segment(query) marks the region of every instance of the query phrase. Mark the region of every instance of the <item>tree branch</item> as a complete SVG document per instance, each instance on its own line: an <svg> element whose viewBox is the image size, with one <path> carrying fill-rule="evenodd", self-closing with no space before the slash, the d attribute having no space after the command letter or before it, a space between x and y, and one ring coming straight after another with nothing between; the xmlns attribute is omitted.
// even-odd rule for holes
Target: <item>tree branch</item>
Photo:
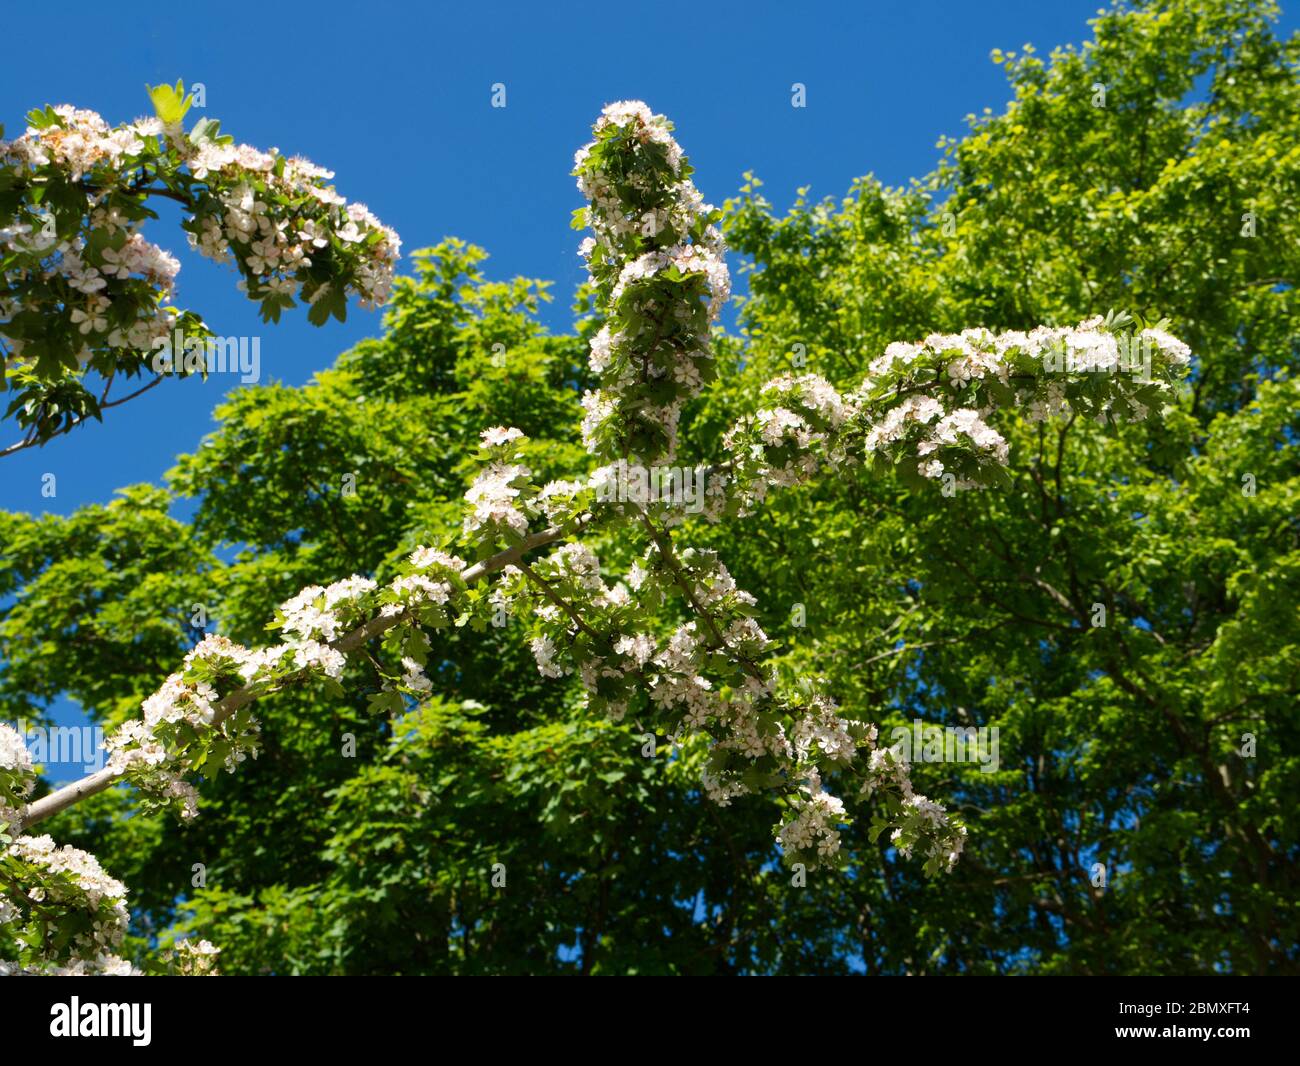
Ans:
<svg viewBox="0 0 1300 1066"><path fill-rule="evenodd" d="M31 826L68 808L81 800L105 790L119 778L120 774L110 766L100 770L32 802L25 810L17 830L23 833ZM460 576L468 583L521 561L524 555L536 549L564 539L566 535L560 527L552 527L529 536L520 543L467 568ZM330 646L343 653L354 651L401 622L402 615L388 616L378 615L333 642ZM233 690L215 704L211 727L215 729L237 711L259 698L278 690L259 690L254 686L245 685ZM285 678L286 682L300 675L303 671ZM579 520L579 528L587 523L588 519Z"/></svg>
<svg viewBox="0 0 1300 1066"><path fill-rule="evenodd" d="M25 439L0 450L0 459L32 446L42 446L59 436L66 435L86 421L86 416L79 416L71 424L43 439L39 437L36 425ZM110 402L104 402L113 382L113 376L111 373L98 405L100 411L119 406L139 396L160 384L166 378L162 376L156 377L140 388L124 396Z"/></svg>

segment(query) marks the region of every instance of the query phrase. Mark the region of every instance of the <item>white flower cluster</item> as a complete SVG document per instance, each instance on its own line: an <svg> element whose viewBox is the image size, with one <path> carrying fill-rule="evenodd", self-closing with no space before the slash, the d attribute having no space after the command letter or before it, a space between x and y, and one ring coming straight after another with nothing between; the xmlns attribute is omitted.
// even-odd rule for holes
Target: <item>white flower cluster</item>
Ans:
<svg viewBox="0 0 1300 1066"><path fill-rule="evenodd" d="M184 746L177 738L186 728L201 736L212 728L219 699L216 689L206 680L187 679L187 675L196 664L205 664L220 672L222 664L233 664L249 677L261 666L254 654L223 637L209 634L185 656L182 670L169 676L159 689L142 703L142 718L127 721L105 740L109 766L117 775L132 771L133 780L163 802L176 802L183 818L190 819L197 815L197 791L183 776L190 767ZM225 732L233 744L225 761L227 770L232 772L247 755L257 756L256 730L236 730L226 727Z"/></svg>
<svg viewBox="0 0 1300 1066"><path fill-rule="evenodd" d="M225 744L224 768L231 773L250 755L256 758L258 735L255 722L247 714L217 715L222 699L217 686L224 680L261 694L304 672L336 680L342 677L347 659L336 645L345 632L371 618L387 619L445 610L453 594L452 577L464 570L465 562L435 548L419 547L409 558L407 571L382 588L369 578L354 575L325 587L309 586L281 606L276 619L286 638L281 644L250 650L220 635L208 635L186 655L181 670L169 676L158 691L143 701L141 718L128 721L108 738L109 765L117 774L124 774L158 801L177 804L183 818L197 815L197 791L185 778L215 732ZM418 662L403 660L405 686L417 692L432 688ZM193 736L200 737L198 750L194 748Z"/></svg>
<svg viewBox="0 0 1300 1066"><path fill-rule="evenodd" d="M409 557L413 572L394 579L388 587L388 594L380 609L380 617L393 617L426 605L439 609L449 604L454 591L451 582L439 576L463 571L465 565L463 561L442 551L428 547L420 547Z"/></svg>
<svg viewBox="0 0 1300 1066"><path fill-rule="evenodd" d="M555 658L558 649L553 639L546 635L534 638L530 642L530 646L535 658L541 676L549 678L559 678L565 673L562 666L556 663Z"/></svg>
<svg viewBox="0 0 1300 1066"><path fill-rule="evenodd" d="M506 456L512 453L514 443L523 437L519 430L486 430L482 436L484 446L495 453L490 461L478 474L465 495L473 510L464 517L463 530L467 537L483 534L494 536L510 531L517 537L527 535L530 517L519 507L521 490L527 486L532 471L524 464L508 461Z"/></svg>
<svg viewBox="0 0 1300 1066"><path fill-rule="evenodd" d="M0 770L7 770L30 773L32 768L32 761L22 736L10 726L0 723Z"/></svg>
<svg viewBox="0 0 1300 1066"><path fill-rule="evenodd" d="M987 482L987 472L1008 464L1008 443L986 420L1001 408L1013 407L1033 422L1077 411L1104 419L1145 419L1152 401L1168 393L1190 358L1189 347L1159 328L1148 328L1125 336L1115 332L1127 319L1090 319L1072 328L1040 327L1028 332L970 329L958 334L934 334L917 343L892 342L872 364L861 386L845 397L816 375L779 377L765 386L760 410L737 423L723 438L733 457L730 467L731 510L714 509L710 514L750 512L773 486L786 486L804 480L824 464L832 467L877 456L887 464L910 459L919 476L932 479L951 473L956 488L973 488Z"/></svg>
<svg viewBox="0 0 1300 1066"><path fill-rule="evenodd" d="M80 346L74 354L82 364L88 363L98 348L150 351L158 338L169 336L179 319L163 302L171 297L180 261L133 229L141 223L126 221L118 212L96 207L90 214L90 227L108 236L106 241L97 242L98 253L90 253L83 233L58 240L51 215L39 229L23 222L0 229L0 256L10 260L0 279L0 319L10 318L24 307L40 306L46 311L67 316ZM21 364L28 339L11 330L1 330L14 364ZM58 294L65 288L80 295L68 300ZM51 299L42 301L41 294L48 293Z"/></svg>
<svg viewBox="0 0 1300 1066"><path fill-rule="evenodd" d="M876 748L877 727L843 717L831 700L815 693L808 701L791 734L797 772L803 772L808 782L792 800L794 816L782 825L777 836L783 847L815 855L821 861L835 856L840 846L839 826L847 820L843 802L823 791L820 759L845 768L852 763L864 781L859 794L865 796L878 789L890 792L900 800L905 813L891 837L901 854L910 858L912 848L923 841L928 856L942 856L936 868L950 871L960 855L966 831L960 823L949 818L945 808L913 792L908 766L896 752ZM863 747L871 752L865 767L855 761L856 753Z"/></svg>
<svg viewBox="0 0 1300 1066"><path fill-rule="evenodd" d="M67 949L74 958L94 961L108 955L122 942L127 926L126 890L122 883L109 876L92 855L71 846L57 846L50 836L24 836L16 838L4 848L5 857L26 864L29 869L27 897L7 912L10 922L34 905L53 912L76 910L88 914L90 921L74 935Z"/></svg>
<svg viewBox="0 0 1300 1066"><path fill-rule="evenodd" d="M932 434L918 441L915 446L917 456L924 458L946 445L959 444L959 436L965 436L973 447L997 463L1006 465L1009 448L1004 438L982 420L980 411L962 407L946 415L937 422ZM869 432L865 447L867 452L872 452L882 444L898 440L902 434L898 432L882 431L879 425ZM920 463L918 468L923 477L939 478L945 471L943 462L937 458ZM961 487L973 487L975 483L962 480ZM892 409L886 420L890 417L902 407Z"/></svg>
<svg viewBox="0 0 1300 1066"><path fill-rule="evenodd" d="M810 775L808 784L800 790L805 794L791 801L795 815L781 826L777 839L783 848L800 852L815 848L819 858L830 858L838 852L841 841L838 827L847 818L843 801L822 790L820 776L814 773Z"/></svg>
<svg viewBox="0 0 1300 1066"><path fill-rule="evenodd" d="M530 642L541 675L553 678L576 672L592 707L620 721L639 694L679 723L678 735L716 731L715 748L752 760L766 754L787 758L791 751L781 728L762 724L756 706L771 697L769 686L746 673L740 664L762 653L770 642L756 622L745 613L756 601L737 587L723 564L712 556L692 553L682 572L690 590L692 602L707 614L711 632L701 639L701 620L682 623L664 640L645 630L625 629L621 623L638 618L637 606L624 584L605 585L597 558L584 544L568 543L537 564L536 572L553 593L601 631L576 624L570 613L536 590L529 592L520 572L507 567L500 585L511 599L530 594L529 612L539 632ZM702 778L707 794L721 804L749 790L735 774L719 770ZM647 557L651 569L634 564L627 583L644 596L653 584L664 585L664 562L653 548ZM716 661L719 653L733 661L719 675ZM726 699L719 694L724 682L734 690Z"/></svg>
<svg viewBox="0 0 1300 1066"><path fill-rule="evenodd" d="M34 212L41 223L13 222L0 230L0 253L11 252L0 289L0 319L10 318L19 308L19 293L27 307L32 303L34 286L56 294L62 282L85 300L38 302L49 312L59 306L82 339L78 359L87 363L96 347L148 349L155 338L169 334L176 317L161 304L171 293L180 262L135 230L141 223L125 219L119 211L102 206L106 195L91 193L87 199L90 231L100 231L108 240L100 238L92 255L82 232L62 239L57 236L54 216L42 208ZM13 142L0 141L0 167L20 171L55 166L74 184L98 167L112 171L146 150L146 140L162 132L157 119L145 119L113 129L96 113L62 105L50 109L58 121L45 126L31 126ZM27 338L3 332L16 363L21 361ZM153 290L142 300L138 287L121 284L134 279Z"/></svg>
<svg viewBox="0 0 1300 1066"><path fill-rule="evenodd" d="M0 141L0 163L16 163L35 168L54 163L65 169L71 181L80 181L84 175L102 164L114 166L126 157L138 155L144 148L144 138L158 136L162 131L162 124L156 119L143 119L115 128L110 127L98 113L63 104L50 109L59 117L60 123L41 127L29 126L24 134L12 142Z"/></svg>
<svg viewBox="0 0 1300 1066"><path fill-rule="evenodd" d="M681 410L712 375L709 329L730 294L730 280L714 209L701 198L666 117L653 115L640 101L609 104L594 127L595 139L574 157L578 186L590 203L585 215L596 236L583 241L581 253L588 262L592 283L608 311L608 320L591 341L590 364L601 385L584 396L583 436L589 450L602 459L672 458Z"/></svg>
<svg viewBox="0 0 1300 1066"><path fill-rule="evenodd" d="M754 789L749 773L757 768L769 782L806 783L792 800L797 815L780 828L779 839L788 856L813 865L833 859L840 847L840 826L846 819L842 802L823 791L821 783L826 768L866 776L870 771L856 760L858 750L875 748L876 727L843 716L832 700L819 693L783 698L758 664L771 642L751 615L756 599L740 588L715 554L687 549L678 556L660 535L628 572L625 584L606 585L596 555L582 543L567 543L536 564L531 573L507 566L492 596L493 603L527 602L518 616L532 619L531 647L542 677L578 676L590 707L621 721L634 706L647 706L667 720L662 729L677 742L699 735L710 747L700 781L707 798L723 807ZM661 598L677 590L694 615L663 638L650 631L639 604L648 597ZM928 824L908 831L931 850L952 853L958 828L939 807ZM913 793L903 768L888 783L870 778L906 802Z"/></svg>
<svg viewBox="0 0 1300 1066"><path fill-rule="evenodd" d="M177 259L136 232L130 231L106 212L101 212L103 219L99 227L111 235L124 233L124 240L119 250L110 244L101 250L99 266L89 264L84 257L85 241L80 235L51 249L59 254L56 268L46 271L44 277L48 280L58 274L67 280L69 287L92 298L86 305L95 312L91 315L81 308L73 308L71 319L82 334L105 331L107 325L101 321L112 304L104 297L97 295L108 286L110 279L124 280L139 274L165 297L170 295L180 266ZM110 335L110 346L124 346L121 330Z"/></svg>
<svg viewBox="0 0 1300 1066"><path fill-rule="evenodd" d="M793 753L800 761L808 761L815 753L814 748L819 749L822 755L832 760L846 761L852 758L858 747L858 742L850 733L848 721L840 715L833 701L822 695L814 695L792 731L791 742ZM866 733L869 740L874 739L874 726Z"/></svg>
<svg viewBox="0 0 1300 1066"><path fill-rule="evenodd" d="M65 965L47 962L27 965L0 960L0 976L143 976L142 972L130 962L110 953L99 953L89 958L72 958Z"/></svg>
<svg viewBox="0 0 1300 1066"><path fill-rule="evenodd" d="M254 286L253 297L271 292L315 302L328 292L328 283L318 287L307 273L315 257L337 255L351 248L356 258L350 280L364 307L379 307L388 299L401 243L395 231L384 225L362 204L348 202L325 183L334 174L298 157L284 158L244 145L203 141L189 152L187 161L193 174L215 186L216 198L200 205L189 234L190 245L217 263L237 260Z"/></svg>
<svg viewBox="0 0 1300 1066"><path fill-rule="evenodd" d="M594 477L588 482L572 480L559 480L548 482L536 496L536 504L551 524L559 524L565 521L573 514L574 509L573 500L590 485L598 484Z"/></svg>
<svg viewBox="0 0 1300 1066"><path fill-rule="evenodd" d="M19 732L6 724L0 723L0 833L5 832L6 827L18 825L21 816L24 798L31 792L34 783L33 763L23 737Z"/></svg>
<svg viewBox="0 0 1300 1066"><path fill-rule="evenodd" d="M527 535L534 520L542 516L549 525L570 526L584 510L599 482L598 475L593 475L585 481L555 479L538 489L531 480L532 470L522 461L525 436L516 428L495 427L482 432L480 456L484 462L464 496L469 505L462 520L462 535L477 548L486 550L503 542L508 545L516 544Z"/></svg>
<svg viewBox="0 0 1300 1066"><path fill-rule="evenodd" d="M178 942L172 959L178 976L212 976L217 974L216 963L221 950L205 939L196 940L186 939Z"/></svg>
<svg viewBox="0 0 1300 1066"><path fill-rule="evenodd" d="M672 189L671 195L661 196L662 204L631 214L626 210L626 201L607 172L588 166L593 148L607 139L624 139L630 148L655 146L650 158L661 160L664 169L673 177L680 174L685 157L672 135L672 126L664 115L655 115L641 101L627 101L607 105L592 129L597 139L576 151L574 160L579 189L592 206L592 213L599 216L598 237L585 239L580 251L589 261L604 236L617 241L644 235L655 235L665 227L673 207L689 212L695 191L692 185ZM633 173L627 183L647 195L654 190L654 178L644 173Z"/></svg>
<svg viewBox="0 0 1300 1066"><path fill-rule="evenodd" d="M889 379L917 363L918 357L940 354L949 383L958 388L993 375L1006 385L1026 360L1045 365L1046 372L1073 374L1096 372L1134 371L1134 361L1142 355L1142 341L1151 345L1171 366L1184 367L1190 362L1190 347L1161 329L1147 328L1126 338L1098 315L1071 327L1040 326L1028 332L1010 331L995 334L983 329L967 329L958 334L933 334L916 344L897 342L888 345L883 355L868 365L871 379Z"/></svg>
<svg viewBox="0 0 1300 1066"><path fill-rule="evenodd" d="M866 437L865 450L869 452L877 450L883 443L890 443L901 438L910 424L927 424L934 421L944 414L944 407L937 399L928 395L912 395L890 409L881 421L872 426Z"/></svg>
<svg viewBox="0 0 1300 1066"><path fill-rule="evenodd" d="M816 472L819 456L837 467L845 458L839 433L857 412L826 380L814 374L782 375L766 383L761 390L762 405L751 417L737 424L723 436L724 449L740 456L736 471L745 475L737 485L740 513L746 513L764 499L769 488L792 486ZM725 501L719 500L707 513L711 521L718 521L725 512ZM718 495L725 494L725 480L719 475L717 485Z"/></svg>
<svg viewBox="0 0 1300 1066"><path fill-rule="evenodd" d="M113 127L93 112L63 105L34 112L25 134L12 141L0 140L0 185L23 193L8 219L0 219L0 323L12 364L27 366L29 347L48 349L48 337L58 334L12 321L21 310L66 320L72 345L67 355L105 369L126 350L146 356L179 326L192 336L206 332L197 316L167 309L180 265L175 257L142 236L140 212L125 209L124 199L143 206L151 195L164 195L180 201L189 215L183 223L193 247L213 259L238 262L244 290L276 313L296 296L312 304L329 297L323 311L342 318L347 294L355 293L364 307L382 306L390 293L401 240L363 205L345 201L326 181L333 175L304 159L283 157L217 136L214 124L200 123L190 135L153 117ZM82 199L42 197L53 181ZM50 376L47 359L38 364L39 375Z"/></svg>
<svg viewBox="0 0 1300 1066"><path fill-rule="evenodd" d="M864 797L879 789L895 790L902 798L904 812L902 823L893 829L890 839L901 855L908 859L919 842L925 844L927 858L936 862L941 869L951 870L960 858L967 834L965 827L950 820L943 806L914 791L910 779L910 767L899 747L889 749L875 748L871 753L866 776L860 794Z"/></svg>
<svg viewBox="0 0 1300 1066"><path fill-rule="evenodd" d="M1144 328L1140 334L1141 338L1154 344L1173 364L1184 367L1190 364L1191 356L1191 349L1187 344L1163 330L1154 328Z"/></svg>
<svg viewBox="0 0 1300 1066"><path fill-rule="evenodd" d="M335 640L357 612L358 603L377 587L373 579L353 575L327 587L309 586L281 606L284 631L305 641L318 640L328 642ZM335 660L329 660L331 667L335 665Z"/></svg>
<svg viewBox="0 0 1300 1066"><path fill-rule="evenodd" d="M719 238L709 245L674 245L665 249L646 252L622 267L610 296L612 303L620 301L630 285L653 277L657 274L675 268L681 275L700 274L707 279L710 298L708 319L716 319L729 294L729 271L720 253L724 250ZM593 341L592 370L607 368L615 347L626 343L626 335L621 333L614 337L609 335L606 328L605 335ZM673 369L680 375L698 376L698 369L692 364L680 364ZM700 358L708 358L706 352Z"/></svg>
<svg viewBox="0 0 1300 1066"><path fill-rule="evenodd" d="M939 451L956 458L963 472L1007 464L1007 441L984 420L1000 407L1015 406L1032 422L1065 415L1076 409L1105 418L1145 419L1150 408L1140 399L1166 392L1191 358L1187 346L1161 330L1149 328L1127 336L1115 332L1125 319L1108 322L1096 316L1073 327L1038 327L1028 332L969 329L953 335L933 334L918 344L893 343L871 364L869 376L848 400L858 410L866 431L864 451L898 453L895 444L922 460L917 468L921 476L935 478L946 472ZM980 482L958 475L958 487L972 487ZM914 429L933 423L933 430ZM965 398L978 395L978 405Z"/></svg>

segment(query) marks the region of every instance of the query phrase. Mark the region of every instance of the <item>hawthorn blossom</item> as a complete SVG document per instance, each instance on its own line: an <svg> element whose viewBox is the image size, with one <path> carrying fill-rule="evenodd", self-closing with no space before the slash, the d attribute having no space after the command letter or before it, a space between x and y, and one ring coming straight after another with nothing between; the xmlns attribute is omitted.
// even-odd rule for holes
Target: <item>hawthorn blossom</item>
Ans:
<svg viewBox="0 0 1300 1066"><path fill-rule="evenodd" d="M482 431L481 438L484 444L491 447L505 445L522 438L524 433L516 428L507 428L499 426Z"/></svg>
<svg viewBox="0 0 1300 1066"><path fill-rule="evenodd" d="M216 136L215 125L201 123L190 133L152 117L113 127L95 112L62 104L32 112L26 131L12 141L0 141L0 185L17 191L13 223L0 227L0 334L11 366L23 366L45 381L58 382L60 363L116 370L125 352L135 352L143 362L179 324L190 336L207 334L198 316L170 308L180 264L177 258L142 235L149 197L162 194L181 201L188 240L202 255L238 267L243 291L276 312L298 298L311 305L327 294L358 297L364 307L377 307L388 300L401 239L362 205L347 202L325 183L331 173L297 157L288 159ZM27 356L35 334L13 315L19 303L51 325L39 335L41 346L63 336L62 360L32 360ZM58 224L43 200L42 190L58 186L77 199L60 203ZM59 431L55 420L41 416L41 439ZM66 299L68 289L91 300ZM79 215L72 233L67 230L70 216Z"/></svg>
<svg viewBox="0 0 1300 1066"><path fill-rule="evenodd" d="M593 279L613 314L591 341L590 366L600 378L600 387L584 396L583 438L590 452L610 460L625 450L614 442L640 441L650 460L675 454L677 425L684 402L697 395L711 371L708 329L730 295L730 280L714 212L681 171L682 152L671 134L671 124L637 100L608 105L594 127L596 139L575 155L575 176L590 205L585 215L595 234L581 245ZM667 164L667 173L626 184L614 179L615 157L628 158L657 158Z"/></svg>

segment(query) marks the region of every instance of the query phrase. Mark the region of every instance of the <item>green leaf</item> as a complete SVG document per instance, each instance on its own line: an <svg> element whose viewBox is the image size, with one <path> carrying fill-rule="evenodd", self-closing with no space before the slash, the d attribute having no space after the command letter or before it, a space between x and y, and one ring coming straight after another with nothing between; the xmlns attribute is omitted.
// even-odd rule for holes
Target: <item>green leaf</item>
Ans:
<svg viewBox="0 0 1300 1066"><path fill-rule="evenodd" d="M166 84L151 87L146 84L146 89L151 99L157 116L165 126L173 126L181 123L192 104L192 96L185 93L183 82L179 79L174 87Z"/></svg>

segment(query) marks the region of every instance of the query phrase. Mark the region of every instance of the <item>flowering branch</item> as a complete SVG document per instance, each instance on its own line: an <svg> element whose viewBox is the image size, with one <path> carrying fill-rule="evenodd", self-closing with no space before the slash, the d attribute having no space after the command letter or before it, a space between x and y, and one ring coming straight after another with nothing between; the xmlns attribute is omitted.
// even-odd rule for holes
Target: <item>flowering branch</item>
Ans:
<svg viewBox="0 0 1300 1066"><path fill-rule="evenodd" d="M203 348L212 338L199 315L170 306L180 262L143 236L140 228L156 214L146 205L151 196L181 203L189 243L206 257L233 265L241 276L239 287L260 305L263 321L274 322L299 299L308 305L308 320L320 326L332 316L344 320L349 296L356 295L365 307L379 307L387 298L401 241L361 204L349 204L326 182L334 175L301 158L262 152L220 133L218 122L204 118L187 133L182 124L189 100L168 87L166 99L153 90L158 116L111 127L96 113L64 105L31 111L24 135L7 142L0 127L0 338L6 388L16 394L6 409L28 433L18 444L0 450L0 458L69 430L110 407L80 384L89 369L108 379L145 373L206 373Z"/></svg>
<svg viewBox="0 0 1300 1066"><path fill-rule="evenodd" d="M339 661L329 653L350 654L402 623L410 624L410 617L400 612L385 612L382 605L373 617L311 653L301 664L276 676L275 668L292 645L250 653L219 637L209 637L186 656L186 666L211 659L228 658L259 667L243 675L250 679L211 704L211 709L203 724L211 733L218 734L231 717L255 701L317 672L329 677ZM125 768L120 760L26 805L11 819L16 830L23 831L87 798L105 790L121 778ZM527 553L562 539L564 532L557 527L534 533L515 546L459 572L459 579L465 585L520 561ZM314 587L299 594L286 607L301 601L310 602L320 594L337 605L333 586L325 590ZM420 548L412 557L412 561L429 557L430 549ZM0 806L0 822L4 822L4 808ZM348 580L354 583L364 581L355 577ZM401 578L391 588L400 586Z"/></svg>

